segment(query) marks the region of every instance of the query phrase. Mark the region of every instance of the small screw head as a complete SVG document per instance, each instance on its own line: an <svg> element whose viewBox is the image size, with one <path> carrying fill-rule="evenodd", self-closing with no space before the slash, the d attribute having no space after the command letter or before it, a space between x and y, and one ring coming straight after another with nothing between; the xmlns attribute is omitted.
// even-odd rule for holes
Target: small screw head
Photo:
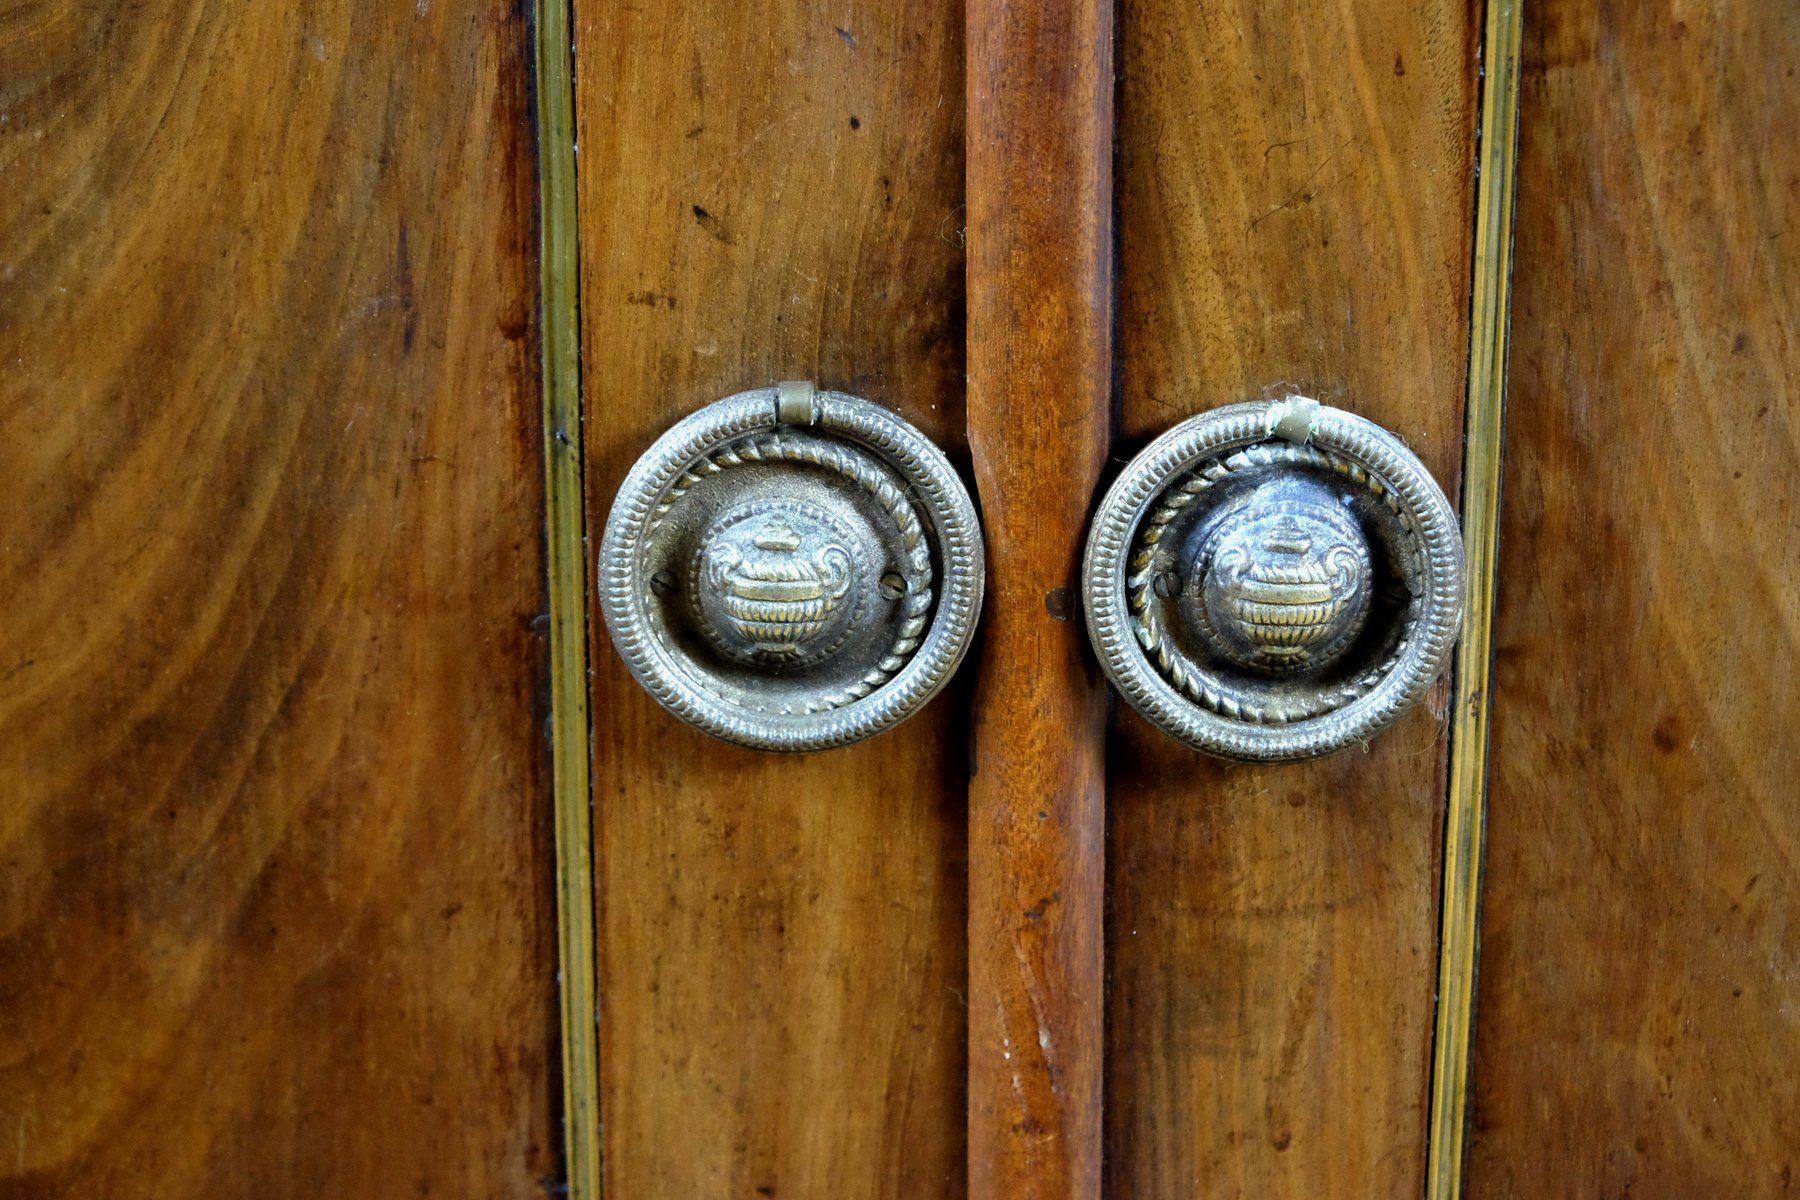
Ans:
<svg viewBox="0 0 1800 1200"><path fill-rule="evenodd" d="M902 576L894 572L888 572L882 576L879 582L879 589L883 597L889 600L898 600L908 593L908 585Z"/></svg>
<svg viewBox="0 0 1800 1200"><path fill-rule="evenodd" d="M679 583L673 572L663 568L652 575L650 582L651 590L659 597L667 598L673 595L678 591Z"/></svg>
<svg viewBox="0 0 1800 1200"><path fill-rule="evenodd" d="M1158 575L1153 582L1153 591L1160 598L1166 600L1173 600L1179 597L1182 591L1182 581L1179 575L1172 571L1167 571Z"/></svg>

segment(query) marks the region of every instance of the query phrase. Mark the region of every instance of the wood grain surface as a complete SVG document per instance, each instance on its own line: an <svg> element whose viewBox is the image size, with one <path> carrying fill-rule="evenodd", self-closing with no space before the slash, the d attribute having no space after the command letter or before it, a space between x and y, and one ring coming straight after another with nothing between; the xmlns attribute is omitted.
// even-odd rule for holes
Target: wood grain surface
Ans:
<svg viewBox="0 0 1800 1200"><path fill-rule="evenodd" d="M554 913L541 713L543 566L525 20L514 7L456 2L112 5L45 1L0 11L0 897L0 1197L529 1197L556 1175Z"/></svg>
<svg viewBox="0 0 1800 1200"><path fill-rule="evenodd" d="M1074 1200L1100 1194L1102 1116L1105 689L1078 618L1080 537L1108 446L1112 277L1112 5L1109 0L1063 0L1031 5L973 0L968 4L969 434L988 544L989 584L974 710L972 773L969 786L969 1177L972 1196Z"/></svg>
<svg viewBox="0 0 1800 1200"><path fill-rule="evenodd" d="M1800 888L1800 696L1792 676L1800 651L1800 353L1800 78L1800 9L1752 0L1634 5L1531 0L1527 10L1510 396L1487 852L1469 1197L1630 1196L1638 1200L1788 1196L1799 1186L1800 930L1793 897Z"/></svg>
<svg viewBox="0 0 1800 1200"><path fill-rule="evenodd" d="M630 679L598 625L594 645L595 815L600 923L602 1124L609 1197L934 1197L963 1195L966 694L957 687L900 728L854 747L797 757L755 753L711 740L665 713ZM895 409L962 460L963 282L961 10L953 5L648 5L578 0L575 9L582 224L584 360L592 540L629 465L678 417L742 388L807 377Z"/></svg>
<svg viewBox="0 0 1800 1200"><path fill-rule="evenodd" d="M1372 418L1407 440L1451 496L1458 492L1467 319L1479 6L1452 0L1190 4L1169 0L1126 0L1121 20L1119 140L1121 462L1178 419L1222 404L1296 390ZM1231 767L1180 748L1119 704L1111 744L1107 1188L1117 1200L1182 1196L1352 1198L1417 1194L1422 1186L1445 760L1443 681L1417 710L1362 751L1303 766Z"/></svg>

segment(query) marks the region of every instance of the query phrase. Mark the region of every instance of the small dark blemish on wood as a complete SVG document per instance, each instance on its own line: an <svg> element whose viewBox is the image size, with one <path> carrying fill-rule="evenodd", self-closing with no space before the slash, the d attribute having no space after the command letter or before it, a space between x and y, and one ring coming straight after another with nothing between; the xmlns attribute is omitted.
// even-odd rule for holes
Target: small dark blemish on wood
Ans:
<svg viewBox="0 0 1800 1200"><path fill-rule="evenodd" d="M1048 591L1045 596L1046 609L1051 618L1059 622L1067 621L1071 615L1072 605L1069 590L1063 587L1057 587Z"/></svg>
<svg viewBox="0 0 1800 1200"><path fill-rule="evenodd" d="M410 255L407 222L403 219L399 222L396 271L398 294L404 316L402 339L402 354L410 354L416 334L417 316L414 300L414 286L412 265Z"/></svg>
<svg viewBox="0 0 1800 1200"><path fill-rule="evenodd" d="M849 125L852 130L857 130L861 128L860 118L853 114L849 116Z"/></svg>
<svg viewBox="0 0 1800 1200"><path fill-rule="evenodd" d="M1406 73L1402 56L1397 51L1393 66L1393 74L1397 77L1403 77Z"/></svg>
<svg viewBox="0 0 1800 1200"><path fill-rule="evenodd" d="M734 240L717 218L702 206L695 204L690 207L696 220L707 233L722 243L729 245L734 244Z"/></svg>
<svg viewBox="0 0 1800 1200"><path fill-rule="evenodd" d="M853 51L857 48L857 43L855 37L849 30L842 28L835 28L835 32L847 47Z"/></svg>
<svg viewBox="0 0 1800 1200"><path fill-rule="evenodd" d="M1054 890L1047 896L1040 897L1036 904L1030 909L1026 910L1023 914L1026 919L1034 923L1042 920L1049 908L1059 903L1061 896L1060 890Z"/></svg>
<svg viewBox="0 0 1800 1200"><path fill-rule="evenodd" d="M1667 753L1675 752L1679 744L1679 725L1673 714L1664 717L1657 723L1652 732L1652 739L1658 750Z"/></svg>

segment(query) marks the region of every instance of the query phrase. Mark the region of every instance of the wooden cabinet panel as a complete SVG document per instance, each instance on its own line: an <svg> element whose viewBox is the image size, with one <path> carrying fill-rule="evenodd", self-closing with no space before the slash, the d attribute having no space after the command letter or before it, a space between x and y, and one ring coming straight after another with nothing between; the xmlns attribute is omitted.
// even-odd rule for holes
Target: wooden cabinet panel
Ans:
<svg viewBox="0 0 1800 1200"><path fill-rule="evenodd" d="M559 1171L554 1120L554 925L545 758L536 699L543 684L541 489L524 16L508 6L420 3L30 4L0 14L0 824L0 1194L9 1197L526 1196Z"/></svg>
<svg viewBox="0 0 1800 1200"><path fill-rule="evenodd" d="M1107 698L1081 626L1074 569L1096 485L1159 432L1201 409L1298 390L1399 432L1454 496L1462 467L1482 18L1514 10L1461 0L1072 0L1051 4L574 4L586 527L593 545L628 466L676 419L727 393L796 378L867 397L921 426L979 486L990 545L988 622L960 682L899 730L827 754L767 755L716 743L661 711L590 628L594 895L599 1072L577 1045L570 1113L559 1114L549 657L545 541L578 556L577 442L542 420L528 15L454 0L137 8L48 0L0 12L0 1197L517 1196L594 1186L560 1162L562 1116L586 1132L597 1092L606 1195L625 1197L1364 1197L1416 1194L1425 1178L1444 808L1447 782L1450 680L1369 749L1299 766L1232 767L1183 749ZM1528 0L1510 405L1492 694L1488 841L1468 1196L1780 1197L1793 1186L1800 821L1789 776L1800 759L1797 369L1800 15L1756 0L1630 6ZM580 770L561 779L569 901L587 915ZM559 749L580 762L582 669L559 659ZM1460 1075L1445 1070L1435 1197L1454 1176ZM1468 676L1462 750L1479 765L1481 680ZM562 480L545 506L545 432ZM585 1033L586 973L565 997Z"/></svg>
<svg viewBox="0 0 1800 1200"><path fill-rule="evenodd" d="M1120 462L1181 417L1228 402L1298 391L1365 415L1403 436L1453 497L1460 478L1480 6L1454 2L1250 3L1198 6L1173 0L1127 0L1122 9L1118 129ZM1232 767L1181 748L1118 704L1110 747L1108 1184L1115 1198L1415 1195L1422 1184L1432 1016L1448 679L1372 748L1301 766Z"/></svg>
<svg viewBox="0 0 1800 1200"><path fill-rule="evenodd" d="M607 1195L626 1197L799 1196L960 1196L964 1185L966 693L957 686L899 729L851 748L798 756L769 755L717 743L665 714L630 678L598 626L594 646L596 892L600 912L601 1108ZM860 395L901 413L963 462L962 10L954 5L644 5L578 0L575 14L590 541L597 542L613 494L631 463L674 420L725 394L794 377Z"/></svg>
<svg viewBox="0 0 1800 1200"><path fill-rule="evenodd" d="M1800 651L1799 412L1800 239L1794 198L1800 195L1800 14L1792 6L1737 0L1705 5L1604 5L1532 0L1527 9L1512 356L1471 1163L1469 1196L1775 1197L1795 1186L1800 939L1793 898L1800 885L1800 816L1794 774L1800 759L1800 699L1791 676Z"/></svg>

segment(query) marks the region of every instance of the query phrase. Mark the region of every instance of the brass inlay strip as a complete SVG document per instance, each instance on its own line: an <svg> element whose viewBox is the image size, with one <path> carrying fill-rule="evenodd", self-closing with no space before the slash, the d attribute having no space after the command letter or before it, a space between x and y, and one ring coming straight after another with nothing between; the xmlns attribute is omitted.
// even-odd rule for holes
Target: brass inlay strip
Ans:
<svg viewBox="0 0 1800 1200"><path fill-rule="evenodd" d="M1467 1121L1486 796L1494 606L1518 124L1522 0L1488 0L1485 17L1484 76L1480 118L1462 515L1470 585L1456 661L1445 832L1437 1010L1428 1138L1427 1200L1460 1200Z"/></svg>
<svg viewBox="0 0 1800 1200"><path fill-rule="evenodd" d="M574 1200L598 1200L601 1194L597 1035L596 954L589 749L585 541L579 360L577 221L572 51L569 0L534 0L539 180L541 345L546 478L546 526L552 721L551 743L556 853L567 1195Z"/></svg>

